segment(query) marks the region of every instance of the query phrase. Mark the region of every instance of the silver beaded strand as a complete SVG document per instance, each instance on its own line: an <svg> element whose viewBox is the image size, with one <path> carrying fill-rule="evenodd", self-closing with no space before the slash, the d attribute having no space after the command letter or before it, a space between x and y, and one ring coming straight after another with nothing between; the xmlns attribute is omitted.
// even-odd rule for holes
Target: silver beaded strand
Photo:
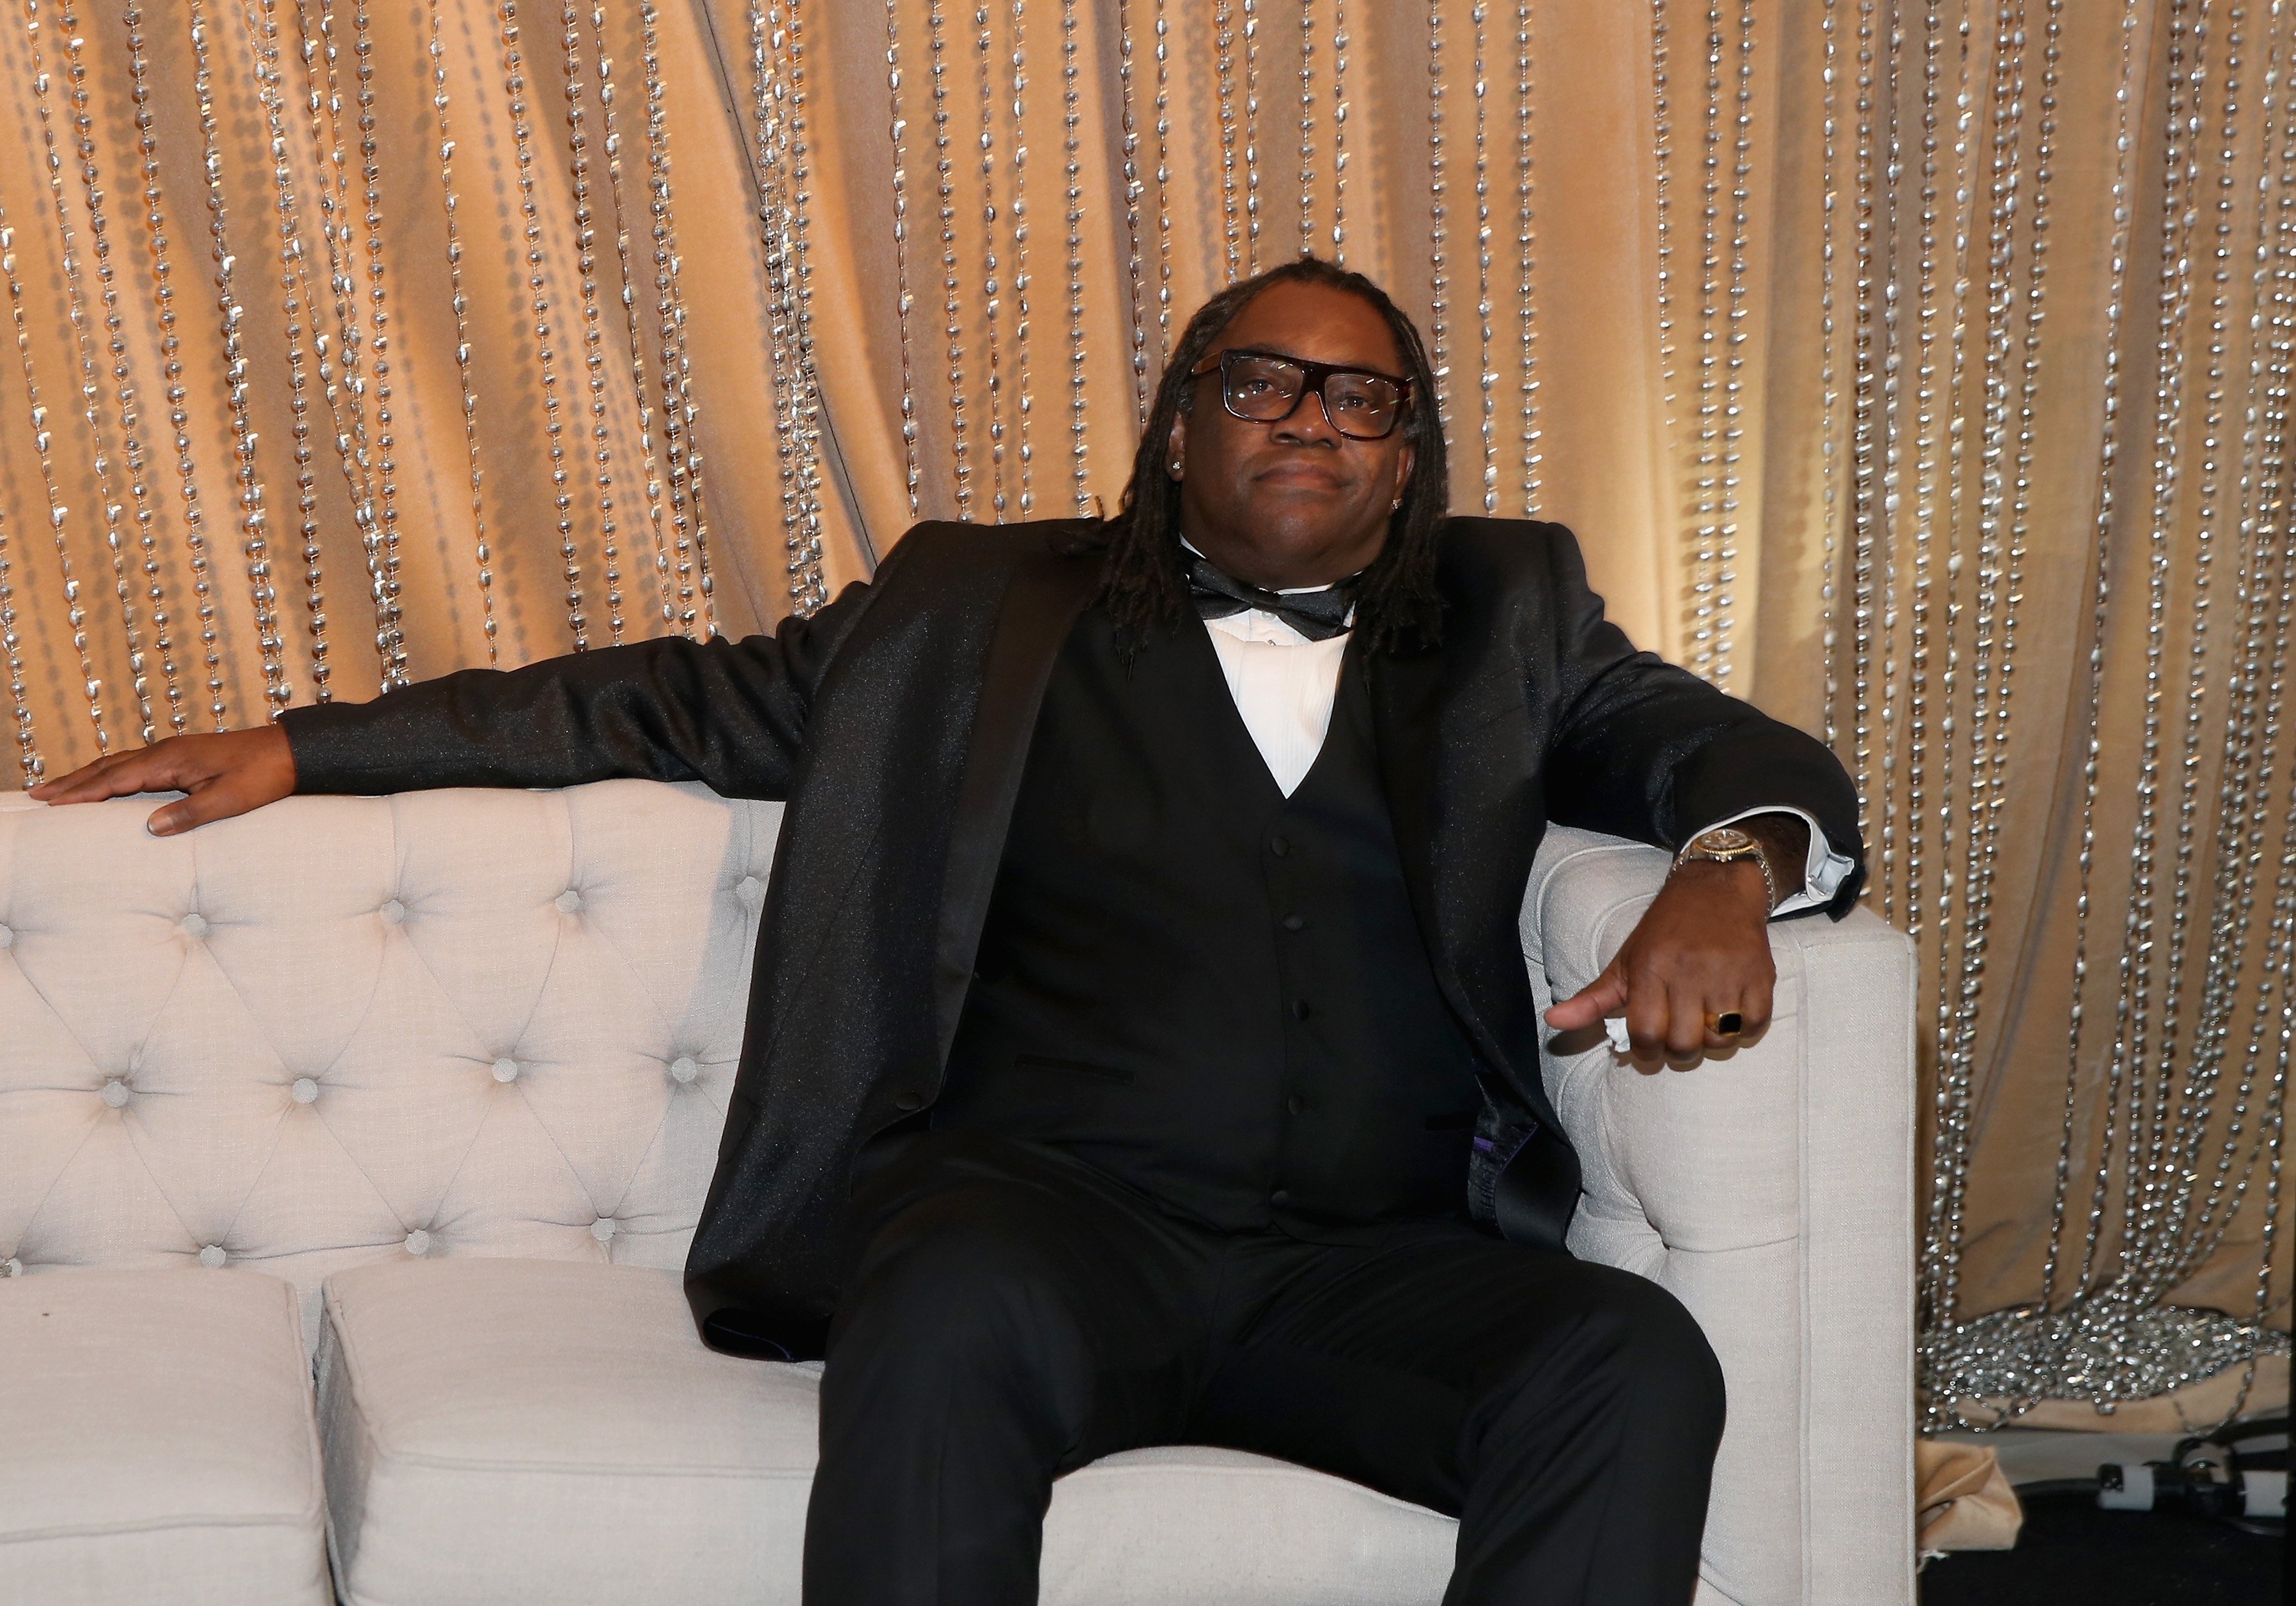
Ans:
<svg viewBox="0 0 2296 1606"><path fill-rule="evenodd" d="M572 504L557 389L557 378L538 207L535 197L534 139L527 119L528 103L515 0L497 0L506 94L512 131L520 211L523 223L529 304L536 340L554 506L566 585L566 602L570 632L577 651L589 647L588 621L582 606L581 574L571 516Z"/></svg>
<svg viewBox="0 0 2296 1606"><path fill-rule="evenodd" d="M1841 442L1836 307L1838 220L1841 179L1838 142L1841 97L1839 0L1822 0L1820 29L1823 45L1821 136L1820 353L1821 423L1821 649L1823 667L1822 737L1830 750L1839 748L1838 703L1840 695L1837 626Z"/></svg>
<svg viewBox="0 0 2296 1606"><path fill-rule="evenodd" d="M1330 236L1334 263L1345 266L1345 204L1348 158L1345 139L1349 108L1346 92L1349 37L1345 26L1345 0L1332 0L1332 209Z"/></svg>
<svg viewBox="0 0 2296 1606"><path fill-rule="evenodd" d="M1243 110L1246 258L1250 274L1259 272L1260 199L1260 156L1259 140L1258 0L1242 0L1244 49L1244 105Z"/></svg>
<svg viewBox="0 0 2296 1606"><path fill-rule="evenodd" d="M227 401L232 419L235 477L258 643L265 684L265 717L274 721L291 699L269 567L264 493L256 455L257 436L250 415L246 358L242 351L240 328L245 312L234 293L234 257L229 249L226 206L223 188L218 120L213 97L209 24L205 0L184 0L194 61L193 89L202 135L209 234Z"/></svg>
<svg viewBox="0 0 2296 1606"><path fill-rule="evenodd" d="M390 360L389 316L380 198L381 178L373 93L373 38L366 0L355 0L353 20L366 260L368 341L375 397L376 478L381 524L384 626L386 635L384 690L408 684L410 677L405 641Z"/></svg>
<svg viewBox="0 0 2296 1606"><path fill-rule="evenodd" d="M1442 26L1444 0L1427 0L1429 98L1428 129L1428 166L1430 187L1430 357L1436 387L1439 416L1447 438L1450 429L1450 379L1447 288L1447 184L1444 146L1446 88Z"/></svg>
<svg viewBox="0 0 2296 1606"><path fill-rule="evenodd" d="M963 331L955 217L954 171L946 74L947 37L940 0L930 0L928 14L943 279L945 332L950 388L952 472L957 518L965 520L972 511L972 469L969 458L964 383Z"/></svg>
<svg viewBox="0 0 2296 1606"><path fill-rule="evenodd" d="M1132 0L1118 0L1119 68L1121 111L1128 281L1129 296L1130 365L1136 405L1136 429L1144 429L1149 413L1141 201L1144 189L1138 158L1140 139L1136 112Z"/></svg>
<svg viewBox="0 0 2296 1606"><path fill-rule="evenodd" d="M1712 602L1715 684L1726 691L1734 684L1734 605L1743 430L1743 377L1749 284L1750 214L1755 0L1740 0L1736 29L1736 74L1731 238L1722 390L1718 543Z"/></svg>
<svg viewBox="0 0 2296 1606"><path fill-rule="evenodd" d="M702 472L703 457L695 431L699 414L693 393L676 225L663 76L660 60L658 9L651 0L640 0L641 57L647 107L646 131L652 235L654 250L659 350L663 379L663 433L676 565L678 628L688 636L715 637L717 632Z"/></svg>
<svg viewBox="0 0 2296 1606"><path fill-rule="evenodd" d="M758 218L767 274L770 373L781 504L791 602L795 603L801 572L803 521L798 389L793 356L795 309L792 235L786 193L789 170L787 85L781 70L779 43L764 6L752 0L749 15L758 161Z"/></svg>
<svg viewBox="0 0 2296 1606"><path fill-rule="evenodd" d="M913 521L920 516L921 469L911 332L913 301L907 257L908 212L906 171L906 124L902 111L902 81L898 0L886 0L885 13L893 225L901 392L899 406L909 513ZM1128 180L1129 176L1128 53L1125 69L1128 90ZM1136 324L1137 299L1136 246L1136 242L1135 284Z"/></svg>
<svg viewBox="0 0 2296 1606"><path fill-rule="evenodd" d="M22 788L28 790L44 780L44 765L38 752L37 733L24 676L21 639L16 627L17 619L10 566L4 516L0 518L0 654L6 658ZM9 253L10 242L6 230L0 228L0 257Z"/></svg>
<svg viewBox="0 0 2296 1606"><path fill-rule="evenodd" d="M1168 27L1165 0L1155 0L1154 20L1156 84L1154 102L1157 154L1156 177L1158 213L1158 374L1169 356L1172 308L1172 231L1169 200L1170 166L1168 100L1169 81Z"/></svg>
<svg viewBox="0 0 2296 1606"><path fill-rule="evenodd" d="M355 428L343 421L343 392L337 385L311 284L312 266L302 239L300 215L288 156L283 95L278 65L275 15L267 9L261 19L242 6L242 17L257 48L251 65L272 142L273 201L277 217L285 349L289 366L289 397L304 573L304 602L316 701L332 701L332 672L309 414L306 332L319 353L318 369L334 426L339 459L366 555L377 616L377 650L383 652L381 553L373 525L373 495L362 410ZM354 305L338 244L336 196L331 192L323 103L340 109L340 99L312 91L308 97L312 114L311 142L319 162L322 231L328 250L328 282L334 294L344 367L356 375L359 341ZM298 6L307 33L303 53L307 65L313 52L302 8ZM339 143L333 146L334 169L339 179L343 153ZM327 45L332 91L332 45Z"/></svg>
<svg viewBox="0 0 2296 1606"><path fill-rule="evenodd" d="M815 357L810 239L810 198L813 192L806 63L799 0L787 0L783 31L790 105L789 138L791 242L793 253L796 375L799 382L800 466L803 504L802 546L791 591L793 610L808 615L829 600L823 570L822 463L825 417Z"/></svg>
<svg viewBox="0 0 2296 1606"><path fill-rule="evenodd" d="M634 210L624 180L623 140L617 105L618 96L603 5L594 0L587 17L597 63L599 124L610 201L612 208L621 316L628 348L632 397L638 414L640 464L649 532L652 540L656 614L664 624L676 619L670 597L670 553L660 463L656 452L652 403L641 326L637 314L636 281L630 247L631 219Z"/></svg>
<svg viewBox="0 0 2296 1606"><path fill-rule="evenodd" d="M1029 223L1027 200L1028 135L1026 122L1025 0L1013 0L1007 35L1011 66L1009 114L1010 158L1006 167L1010 186L1007 213L1012 242L1007 283L1012 298L1012 334L1015 402L1013 428L1018 463L1018 511L1024 520L1033 512L1033 447L1031 429L1034 400L1030 356L1032 277L1029 270ZM993 199L988 166L990 147L984 125L983 195Z"/></svg>
<svg viewBox="0 0 2296 1606"><path fill-rule="evenodd" d="M1081 518L1092 512L1093 500L1088 489L1082 228L1083 216L1080 152L1079 68L1077 0L1062 0L1064 177L1068 304L1070 345L1070 388L1071 422L1071 457L1076 514Z"/></svg>
<svg viewBox="0 0 2296 1606"><path fill-rule="evenodd" d="M600 312L595 239L589 180L587 117L584 105L585 88L581 68L579 12L573 0L562 0L560 17L561 67L566 101L567 140L586 378L591 419L593 471L599 514L610 641L619 646L624 633L622 590L611 455L607 419L603 335Z"/></svg>
<svg viewBox="0 0 2296 1606"><path fill-rule="evenodd" d="M216 730L228 728L214 600L205 553L204 523L188 429L189 422L171 276L173 271L158 178L157 149L151 103L150 69L144 48L140 6L131 4L123 12L131 74L131 93L142 163L149 251L169 420L174 434L178 482L191 562L193 608L198 623L209 701L208 712ZM171 725L175 725L180 710L171 710Z"/></svg>
<svg viewBox="0 0 2296 1606"><path fill-rule="evenodd" d="M1300 53L1299 71L1300 114L1300 214L1299 217L1300 255L1312 255L1315 244L1314 192L1315 120L1314 66L1316 29L1314 0L1300 0Z"/></svg>
<svg viewBox="0 0 2296 1606"><path fill-rule="evenodd" d="M1004 283L1000 281L996 206L994 119L998 96L992 75L993 37L989 8L983 3L975 11L977 86L980 114L979 174L982 214L982 301L992 505L996 522L1004 522L1008 508L1005 476L1005 422L999 331Z"/></svg>
<svg viewBox="0 0 2296 1606"><path fill-rule="evenodd" d="M1238 132L1235 103L1234 35L1230 0L1216 0L1214 25L1221 170L1222 208L1227 283L1234 283L1244 275L1242 230L1237 177Z"/></svg>
<svg viewBox="0 0 2296 1606"><path fill-rule="evenodd" d="M1537 400L1539 385L1538 374L1536 290L1537 240L1534 205L1533 35L1530 0L1516 0L1517 76L1517 150L1516 156L1518 274L1516 287L1520 381L1520 438L1523 516L1536 519L1541 511L1541 451Z"/></svg>
<svg viewBox="0 0 2296 1606"><path fill-rule="evenodd" d="M475 545L476 575L481 605L482 629L488 665L499 663L498 625L494 600L490 551L481 491L482 476L477 422L479 405L470 368L472 350L462 268L463 250L458 222L459 198L452 167L455 143L449 123L451 99L443 45L440 0L427 0L428 49L432 76L432 104L438 125L437 144L441 178L451 306L456 335L455 351Z"/></svg>
<svg viewBox="0 0 2296 1606"><path fill-rule="evenodd" d="M1491 279L1491 231L1487 135L1486 28L1487 5L1477 0L1471 12L1473 29L1472 85L1474 105L1474 171L1477 221L1477 266L1479 343L1478 379L1480 399L1480 435L1482 446L1482 504L1486 515L1496 512L1498 472L1496 439L1496 373L1493 370Z"/></svg>

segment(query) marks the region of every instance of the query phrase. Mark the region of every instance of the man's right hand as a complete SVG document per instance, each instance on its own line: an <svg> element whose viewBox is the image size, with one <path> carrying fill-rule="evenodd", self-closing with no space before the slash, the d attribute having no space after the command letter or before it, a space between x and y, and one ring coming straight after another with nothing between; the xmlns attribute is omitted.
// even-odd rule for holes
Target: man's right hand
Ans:
<svg viewBox="0 0 2296 1606"><path fill-rule="evenodd" d="M152 791L183 791L188 795L155 811L147 820L147 830L155 836L176 834L207 823L245 813L292 794L297 774L286 732L274 724L230 733L177 735L134 751L107 757L30 790L32 799L52 804L79 803Z"/></svg>

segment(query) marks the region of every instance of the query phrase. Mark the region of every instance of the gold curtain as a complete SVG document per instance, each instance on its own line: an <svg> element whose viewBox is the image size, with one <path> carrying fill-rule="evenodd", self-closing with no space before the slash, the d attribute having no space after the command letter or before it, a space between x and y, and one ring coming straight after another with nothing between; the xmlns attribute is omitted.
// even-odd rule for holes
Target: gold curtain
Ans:
<svg viewBox="0 0 2296 1606"><path fill-rule="evenodd" d="M50 774L154 731L245 723L291 700L373 696L401 652L409 677L567 651L570 567L588 645L680 627L753 632L819 594L859 578L915 517L1054 517L1116 504L1168 340L1220 283L1310 246L1376 278L1417 316L1447 373L1455 507L1567 521L1628 633L1834 742L1866 791L1875 905L1923 943L1923 1062L1966 1135L1967 1183L1943 1194L1956 1281L1932 1315L1983 1313L2041 1295L2070 1086L2068 1239L2078 1254L2107 1109L2190 1102L2226 1050L2202 1193L2253 1042L2233 1173L2254 1177L2172 1302L2253 1312L2267 1175L2250 1148L2285 1087L2287 758L2254 759L2282 694L2271 600L2292 568L2271 379L2286 343L2289 19L2256 4L1619 0L1072 0L550 5L463 0L363 11L349 0L168 0L149 7L12 0L0 35L0 199L13 231L12 300L51 439L38 451L23 364L0 359L0 515L28 731ZM2184 1159L2148 1151L2101 1211L2108 1260L2130 1196L2168 1209ZM2261 827L2219 846L2226 729ZM2095 802L2087 807L2092 652L2102 673ZM147 106L160 254L148 218L137 106ZM2232 929L2243 868L2261 876L2248 925ZM2264 599L2261 657L2243 632L2247 590ZM2156 856L2132 851L2150 795ZM2287 1324L2284 1234L2271 1321Z"/></svg>

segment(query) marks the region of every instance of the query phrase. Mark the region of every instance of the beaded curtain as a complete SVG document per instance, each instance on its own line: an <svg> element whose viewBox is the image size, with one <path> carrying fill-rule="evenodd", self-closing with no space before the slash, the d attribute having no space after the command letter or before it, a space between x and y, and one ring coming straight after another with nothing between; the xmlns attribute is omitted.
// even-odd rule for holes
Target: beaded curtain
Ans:
<svg viewBox="0 0 2296 1606"><path fill-rule="evenodd" d="M0 359L0 606L18 773L447 671L664 633L751 632L864 575L915 517L1054 517L1113 505L1165 351L1194 306L1227 280L1310 248L1382 280L1421 323L1443 378L1456 508L1563 520L1628 634L1834 743L1865 796L1874 907L1920 940L1931 1148L1921 1301L1934 1421L1963 1399L2133 1399L2284 1345L2288 1281L2280 1166L2296 943L2290 759L2277 749L2296 575L2286 515L2287 372L2296 333L2296 26L2284 4L2157 0L840 0L585 1L7 0L0 27L0 252L14 357Z"/></svg>

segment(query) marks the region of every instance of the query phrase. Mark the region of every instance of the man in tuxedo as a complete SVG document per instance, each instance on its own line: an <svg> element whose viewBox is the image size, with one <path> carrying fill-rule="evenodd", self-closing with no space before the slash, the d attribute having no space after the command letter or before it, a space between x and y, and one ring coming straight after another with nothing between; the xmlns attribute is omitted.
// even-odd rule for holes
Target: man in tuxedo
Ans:
<svg viewBox="0 0 2296 1606"><path fill-rule="evenodd" d="M152 829L173 832L287 794L655 777L788 802L757 955L748 1037L686 1282L705 1340L748 1355L827 1357L804 1578L814 1606L996 1606L1035 1599L1042 1520L1055 1476L1116 1449L1173 1441L1227 1445L1311 1464L1460 1517L1451 1603L1688 1602L1724 1402L1718 1367L1692 1318L1656 1284L1566 1254L1578 1164L1539 1081L1539 1020L1516 937L1519 900L1550 818L1680 848L1675 872L1601 979L1546 1015L1564 1031L1620 1017L1637 1058L1687 1060L1760 1032L1773 1001L1767 919L1811 909L1846 914L1863 875L1852 787L1823 745L1628 643L1588 587L1573 536L1558 525L1447 517L1445 447L1428 363L1412 324L1368 280L1306 258L1223 291L1178 342L1118 517L983 528L925 523L820 612L747 641L664 639L425 683L365 705L291 709L266 730L174 740L95 764L36 793L56 802L181 787Z"/></svg>

